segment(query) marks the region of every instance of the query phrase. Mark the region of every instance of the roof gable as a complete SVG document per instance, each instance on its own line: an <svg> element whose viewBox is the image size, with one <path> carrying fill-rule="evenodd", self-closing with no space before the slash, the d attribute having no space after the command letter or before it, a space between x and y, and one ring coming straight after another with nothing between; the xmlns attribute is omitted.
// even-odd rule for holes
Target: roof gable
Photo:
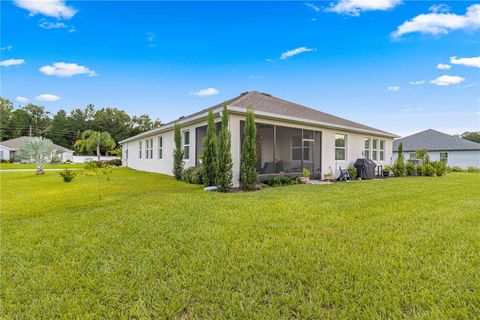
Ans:
<svg viewBox="0 0 480 320"><path fill-rule="evenodd" d="M424 148L434 151L463 150L480 150L480 144L458 137L446 134L432 129L429 129L400 139L394 140L393 147L395 152L398 148L399 144L403 143L403 150L408 152Z"/></svg>

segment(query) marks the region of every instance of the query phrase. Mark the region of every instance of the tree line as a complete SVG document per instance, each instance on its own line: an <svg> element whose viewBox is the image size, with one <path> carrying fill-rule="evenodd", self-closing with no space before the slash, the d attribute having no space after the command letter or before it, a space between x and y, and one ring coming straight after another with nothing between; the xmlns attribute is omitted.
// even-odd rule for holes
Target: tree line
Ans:
<svg viewBox="0 0 480 320"><path fill-rule="evenodd" d="M97 109L91 103L84 108L76 108L68 113L62 109L55 113L48 112L45 107L30 103L22 107L21 106L15 107L11 100L0 97L0 141L11 139L23 136L35 136L48 138L56 144L73 150L76 141L80 139L83 132L87 130L98 131L102 132L107 131L116 143L129 137L162 125L159 119L152 120L147 114L129 116L125 111L112 107Z"/></svg>

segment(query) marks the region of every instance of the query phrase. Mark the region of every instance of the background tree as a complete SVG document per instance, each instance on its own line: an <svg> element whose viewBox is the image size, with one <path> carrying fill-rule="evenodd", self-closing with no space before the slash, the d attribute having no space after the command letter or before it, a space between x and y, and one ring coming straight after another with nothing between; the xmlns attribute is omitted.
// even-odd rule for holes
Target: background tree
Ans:
<svg viewBox="0 0 480 320"><path fill-rule="evenodd" d="M422 160L422 164L424 162L428 162L429 158L428 153L429 152L427 148L423 148L415 151L415 157L420 160Z"/></svg>
<svg viewBox="0 0 480 320"><path fill-rule="evenodd" d="M11 122L13 108L13 104L9 99L5 99L1 97L0 98L0 141L1 141L9 139L10 135L10 131L8 130Z"/></svg>
<svg viewBox="0 0 480 320"><path fill-rule="evenodd" d="M231 191L233 175L232 171L233 163L231 153L231 135L228 128L228 110L225 104L223 108L222 118L222 122L221 131L218 139L217 174L217 187L220 192L227 192Z"/></svg>
<svg viewBox="0 0 480 320"><path fill-rule="evenodd" d="M43 174L42 166L47 162L48 162L53 155L53 143L51 140L40 137L30 137L26 139L26 140L18 151L18 155L21 160L32 161L38 164L37 170L37 174Z"/></svg>
<svg viewBox="0 0 480 320"><path fill-rule="evenodd" d="M102 147L108 150L114 148L116 144L108 132L104 131L103 132L90 130L85 130L82 134L80 139L75 144L82 150L87 150L89 153L95 150L98 160L98 164L100 164L100 158L101 154L100 151Z"/></svg>
<svg viewBox="0 0 480 320"><path fill-rule="evenodd" d="M395 176L404 176L405 174L405 166L403 156L403 143L400 143L398 147L398 156L392 169L392 172L393 170Z"/></svg>
<svg viewBox="0 0 480 320"><path fill-rule="evenodd" d="M183 157L184 155L181 143L181 129L179 124L175 122L174 131L174 138L175 148L173 154L174 161L173 168L173 173L176 179L180 180L182 175L184 162L183 161Z"/></svg>
<svg viewBox="0 0 480 320"><path fill-rule="evenodd" d="M242 149L241 159L240 178L240 185L243 190L255 190L258 180L258 176L256 168L257 157L256 154L256 129L254 115L253 111L250 107L247 112L244 130L244 139Z"/></svg>
<svg viewBox="0 0 480 320"><path fill-rule="evenodd" d="M478 143L480 143L480 131L476 132L467 132L469 131L465 132L461 135L461 138L472 141Z"/></svg>
<svg viewBox="0 0 480 320"><path fill-rule="evenodd" d="M205 186L215 186L216 184L217 165L216 130L213 112L210 110L208 114L207 128L207 132L205 137L203 141L203 145L202 162L204 170L204 182Z"/></svg>
<svg viewBox="0 0 480 320"><path fill-rule="evenodd" d="M59 110L53 118L48 130L45 134L47 138L51 139L53 143L62 146L69 146L71 141L72 135L69 125L68 117L67 113L63 110Z"/></svg>

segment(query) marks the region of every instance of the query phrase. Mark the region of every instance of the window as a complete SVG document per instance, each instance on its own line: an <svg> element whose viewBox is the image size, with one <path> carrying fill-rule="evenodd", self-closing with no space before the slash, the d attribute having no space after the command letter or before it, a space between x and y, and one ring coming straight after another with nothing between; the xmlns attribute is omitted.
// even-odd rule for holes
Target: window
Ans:
<svg viewBox="0 0 480 320"><path fill-rule="evenodd" d="M128 160L128 149L126 149L125 152L125 159Z"/></svg>
<svg viewBox="0 0 480 320"><path fill-rule="evenodd" d="M379 145L380 143L380 161L384 161L384 152L385 144L385 140L380 140Z"/></svg>
<svg viewBox="0 0 480 320"><path fill-rule="evenodd" d="M150 148L149 152L150 152L149 158L152 159L153 159L153 138L151 138L150 141Z"/></svg>
<svg viewBox="0 0 480 320"><path fill-rule="evenodd" d="M364 158L366 159L370 159L370 153L371 139L369 138L365 138L364 141Z"/></svg>
<svg viewBox="0 0 480 320"><path fill-rule="evenodd" d="M190 144L190 132L188 131L184 131L183 134L183 143L184 159L187 159L188 161L189 157L190 149L189 150Z"/></svg>
<svg viewBox="0 0 480 320"><path fill-rule="evenodd" d="M416 153L410 153L409 156L409 160L415 160L416 158Z"/></svg>
<svg viewBox="0 0 480 320"><path fill-rule="evenodd" d="M440 161L447 163L448 163L448 153L446 152L440 152Z"/></svg>
<svg viewBox="0 0 480 320"><path fill-rule="evenodd" d="M298 135L296 136L292 136L291 139L291 159L294 160L302 160L302 136Z"/></svg>
<svg viewBox="0 0 480 320"><path fill-rule="evenodd" d="M336 134L335 137L335 160L346 160L346 136L344 135Z"/></svg>
<svg viewBox="0 0 480 320"><path fill-rule="evenodd" d="M142 141L139 141L139 159L142 159Z"/></svg>
<svg viewBox="0 0 480 320"><path fill-rule="evenodd" d="M163 159L163 139L160 135L160 137L158 137L158 159Z"/></svg>
<svg viewBox="0 0 480 320"><path fill-rule="evenodd" d="M150 138L145 140L145 148L146 146L145 154L145 158L148 159L152 159L153 157L153 138Z"/></svg>
<svg viewBox="0 0 480 320"><path fill-rule="evenodd" d="M378 159L378 139L373 139L372 142L372 159L375 161L379 160Z"/></svg>

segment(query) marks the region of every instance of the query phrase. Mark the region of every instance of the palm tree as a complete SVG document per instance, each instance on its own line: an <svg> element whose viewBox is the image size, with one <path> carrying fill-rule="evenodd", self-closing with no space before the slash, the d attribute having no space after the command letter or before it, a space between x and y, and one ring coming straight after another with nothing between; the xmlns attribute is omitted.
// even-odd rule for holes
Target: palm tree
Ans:
<svg viewBox="0 0 480 320"><path fill-rule="evenodd" d="M53 144L51 140L40 137L28 137L18 151L18 155L21 160L32 161L37 164L37 174L43 174L43 166L50 158L54 156Z"/></svg>
<svg viewBox="0 0 480 320"><path fill-rule="evenodd" d="M98 163L100 163L100 148L102 147L106 149L113 149L117 145L109 133L105 131L103 132L90 130L86 130L81 134L81 138L75 142L75 146L79 148L81 151L84 150L91 152L95 149L98 160Z"/></svg>

